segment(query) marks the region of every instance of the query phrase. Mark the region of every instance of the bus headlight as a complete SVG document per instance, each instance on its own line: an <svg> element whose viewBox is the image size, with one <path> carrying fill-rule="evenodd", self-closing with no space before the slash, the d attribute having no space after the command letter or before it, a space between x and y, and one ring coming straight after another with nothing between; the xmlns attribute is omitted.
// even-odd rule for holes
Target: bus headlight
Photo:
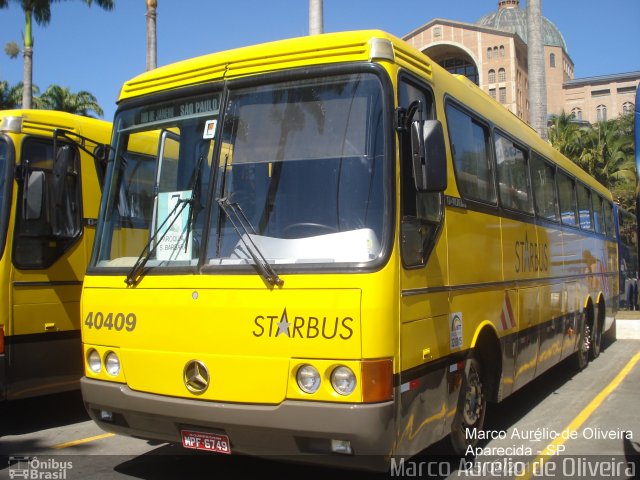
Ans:
<svg viewBox="0 0 640 480"><path fill-rule="evenodd" d="M119 374L120 370L120 364L118 356L113 352L108 352L105 357L105 369L108 374L115 377Z"/></svg>
<svg viewBox="0 0 640 480"><path fill-rule="evenodd" d="M332 371L331 378L331 383L335 391L339 394L345 396L351 394L354 390L356 386L356 379L355 375L351 369L345 366L339 366Z"/></svg>
<svg viewBox="0 0 640 480"><path fill-rule="evenodd" d="M320 385L321 381L320 376L316 368L310 365L303 365L297 370L296 378L299 388L305 392L311 394L315 393L318 389Z"/></svg>
<svg viewBox="0 0 640 480"><path fill-rule="evenodd" d="M92 349L87 353L87 363L91 371L97 374L101 371L101 361L99 353L96 350Z"/></svg>

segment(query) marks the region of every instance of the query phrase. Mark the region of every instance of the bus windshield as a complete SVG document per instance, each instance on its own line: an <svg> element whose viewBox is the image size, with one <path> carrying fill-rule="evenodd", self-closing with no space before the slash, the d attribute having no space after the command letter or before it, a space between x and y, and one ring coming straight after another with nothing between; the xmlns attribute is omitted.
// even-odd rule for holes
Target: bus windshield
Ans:
<svg viewBox="0 0 640 480"><path fill-rule="evenodd" d="M109 189L101 241L97 243L96 267L132 267L148 245L145 261L147 267L199 265L210 267L259 264L258 258L270 264L323 264L371 262L380 256L385 206L383 187L383 95L380 81L373 74L352 74L313 80L292 81L230 90L221 109L221 94L196 97L123 111L115 121L116 160Z"/></svg>

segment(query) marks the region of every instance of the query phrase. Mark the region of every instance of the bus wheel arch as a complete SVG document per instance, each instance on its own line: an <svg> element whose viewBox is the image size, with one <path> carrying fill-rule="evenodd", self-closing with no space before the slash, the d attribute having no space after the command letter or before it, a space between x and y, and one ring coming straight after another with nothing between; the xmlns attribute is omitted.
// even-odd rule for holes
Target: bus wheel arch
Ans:
<svg viewBox="0 0 640 480"><path fill-rule="evenodd" d="M591 360L595 360L600 354L602 345L602 339L605 316L605 300L601 292L598 296L597 305L595 309L591 303L591 336L589 354Z"/></svg>
<svg viewBox="0 0 640 480"><path fill-rule="evenodd" d="M478 334L473 345L473 352L480 362L485 372L485 377L487 400L494 402L499 401L499 394L502 369L502 358L500 342L494 329L486 325Z"/></svg>
<svg viewBox="0 0 640 480"><path fill-rule="evenodd" d="M450 437L452 446L455 453L462 456L467 455L469 447L473 448L477 444L478 434L468 435L467 430L478 432L483 430L488 401L497 399L501 374L501 353L499 341L495 332L492 328L484 327L477 336L469 356L466 362L459 394L455 417L452 424Z"/></svg>

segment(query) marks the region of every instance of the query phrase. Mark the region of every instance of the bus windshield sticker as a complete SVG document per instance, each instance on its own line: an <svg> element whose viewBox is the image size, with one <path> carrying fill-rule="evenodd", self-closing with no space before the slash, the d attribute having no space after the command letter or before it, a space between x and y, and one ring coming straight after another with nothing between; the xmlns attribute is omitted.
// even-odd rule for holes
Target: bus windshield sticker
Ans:
<svg viewBox="0 0 640 480"><path fill-rule="evenodd" d="M450 332L450 349L457 349L461 348L463 343L462 320L462 312L451 313Z"/></svg>
<svg viewBox="0 0 640 480"><path fill-rule="evenodd" d="M176 211L176 204L179 202L188 202L191 197L191 191L180 191L176 192L160 192L158 195L158 224L166 226L160 230L161 238L156 247L157 255L158 260L192 260L191 236L188 235L189 221L189 213L187 209ZM176 218L167 218L171 215L180 215ZM167 234L163 236L164 230L168 229Z"/></svg>
<svg viewBox="0 0 640 480"><path fill-rule="evenodd" d="M212 139L214 138L217 125L217 121L218 120L215 119L211 120L207 120L205 124L203 136L203 139Z"/></svg>

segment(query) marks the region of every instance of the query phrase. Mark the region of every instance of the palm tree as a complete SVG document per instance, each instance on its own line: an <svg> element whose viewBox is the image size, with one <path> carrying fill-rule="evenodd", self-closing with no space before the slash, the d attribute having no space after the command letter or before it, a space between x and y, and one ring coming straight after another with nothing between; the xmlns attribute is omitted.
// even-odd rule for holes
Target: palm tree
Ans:
<svg viewBox="0 0 640 480"><path fill-rule="evenodd" d="M315 35L323 33L323 0L309 0L309 35Z"/></svg>
<svg viewBox="0 0 640 480"><path fill-rule="evenodd" d="M62 111L91 117L90 110L94 112L101 117L104 113L97 102L96 97L89 92L85 91L81 91L73 94L68 88L55 85L50 85L40 98L44 108L54 110Z"/></svg>
<svg viewBox="0 0 640 480"><path fill-rule="evenodd" d="M50 22L51 16L51 4L59 0L0 0L0 8L5 6L11 1L18 3L23 10L25 15L24 45L22 51L24 60L23 79L24 86L22 104L23 108L32 108L32 88L31 90L33 71L32 61L33 57L33 43L32 23L34 19L38 25L45 26ZM114 0L95 0L97 5L106 10L111 10L114 6ZM5 50L12 58L16 57L20 50L16 48L18 44L11 42ZM91 6L94 0L81 0L87 5Z"/></svg>
<svg viewBox="0 0 640 480"><path fill-rule="evenodd" d="M146 63L146 69L149 70L155 69L157 65L157 47L156 24L157 0L146 0L146 5L147 9L146 13L147 21L147 40Z"/></svg>
<svg viewBox="0 0 640 480"><path fill-rule="evenodd" d="M574 115L563 112L553 117L548 130L548 139L554 147L566 156L575 162L579 157L582 151L582 132L578 124L574 122Z"/></svg>
<svg viewBox="0 0 640 480"><path fill-rule="evenodd" d="M636 176L635 153L632 124L633 114L622 116L618 119L598 123L592 126L582 128L572 121L572 116L564 113L553 118L549 131L549 139L553 146L612 191L617 202L627 210L635 211L635 194Z"/></svg>
<svg viewBox="0 0 640 480"><path fill-rule="evenodd" d="M528 57L529 85L530 121L531 124L543 139L547 139L547 108L544 51L542 32L541 0L527 0L527 35Z"/></svg>
<svg viewBox="0 0 640 480"><path fill-rule="evenodd" d="M7 81L0 81L0 109L13 109L17 108L19 104L16 100L15 95L15 87L10 87Z"/></svg>
<svg viewBox="0 0 640 480"><path fill-rule="evenodd" d="M625 182L635 181L635 157L630 153L633 140L630 135L621 135L618 120L611 120L598 123L583 136L583 150L579 160L582 167L602 183L610 188Z"/></svg>
<svg viewBox="0 0 640 480"><path fill-rule="evenodd" d="M14 109L21 108L23 96L23 82L19 82L13 86L9 86L8 81L0 81L0 109ZM33 106L36 108L41 108L41 104L40 99L36 96L40 93L38 86L32 83Z"/></svg>

